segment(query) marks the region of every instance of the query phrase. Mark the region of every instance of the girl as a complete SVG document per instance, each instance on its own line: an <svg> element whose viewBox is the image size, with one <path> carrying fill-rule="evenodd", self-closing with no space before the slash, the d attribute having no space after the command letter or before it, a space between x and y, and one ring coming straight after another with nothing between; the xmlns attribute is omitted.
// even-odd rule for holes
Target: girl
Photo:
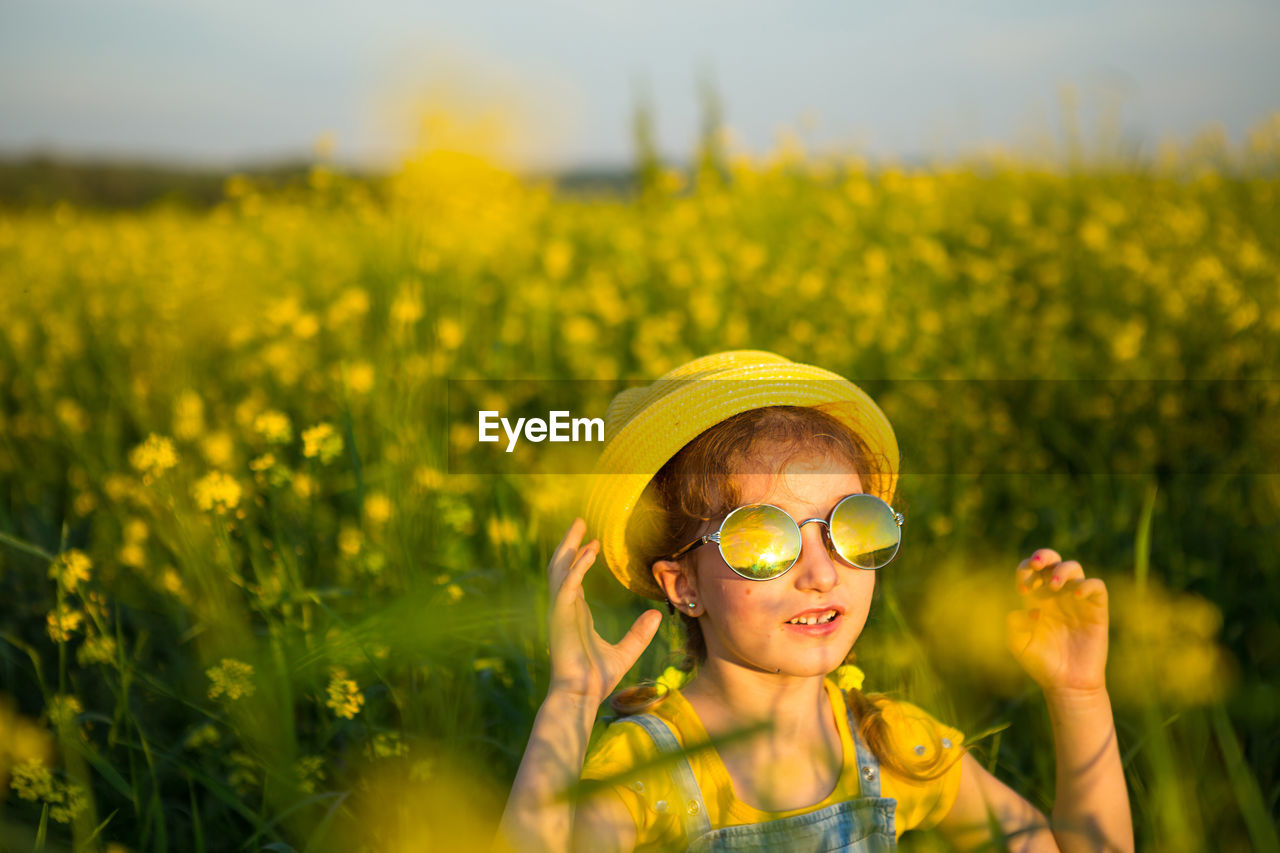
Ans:
<svg viewBox="0 0 1280 853"><path fill-rule="evenodd" d="M1057 773L1052 821L984 769L963 747L961 734L908 703L862 694L856 669L844 666L867 618L877 572L894 560L904 519L892 509L898 478L898 445L886 417L863 391L835 374L761 351L734 351L696 359L650 386L619 393L606 414L606 440L586 513L600 538L581 545L587 526L576 518L549 564L551 681L503 816L499 841L520 850L892 850L905 829L936 827L957 849L978 849L999 836L1013 850L1132 850L1134 834L1104 674L1107 645L1107 597L1105 585L1051 549L1040 549L1019 564L1014 580L1027 608L1009 615L1009 642L1015 657L1044 690L1053 726ZM663 614L655 609L642 614L617 645L596 634L581 582L602 549L612 573L628 588L680 612L692 678L675 690L624 690L611 704L623 715L586 754L597 710L654 637ZM574 805L564 794L578 779L606 780Z"/></svg>

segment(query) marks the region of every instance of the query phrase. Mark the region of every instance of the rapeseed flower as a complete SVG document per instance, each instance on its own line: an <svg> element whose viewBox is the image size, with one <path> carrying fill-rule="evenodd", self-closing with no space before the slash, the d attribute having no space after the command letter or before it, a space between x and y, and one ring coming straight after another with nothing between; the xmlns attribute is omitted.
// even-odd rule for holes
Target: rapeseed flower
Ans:
<svg viewBox="0 0 1280 853"><path fill-rule="evenodd" d="M304 444L303 453L306 458L318 458L322 464L327 464L341 454L343 447L343 439L329 423L321 423L304 431L302 437Z"/></svg>
<svg viewBox="0 0 1280 853"><path fill-rule="evenodd" d="M71 549L58 556L50 566L48 573L49 578L57 581L65 589L69 592L74 592L80 583L89 581L92 564L90 559L84 552L77 549Z"/></svg>
<svg viewBox="0 0 1280 853"><path fill-rule="evenodd" d="M367 361L362 360L346 365L345 374L347 387L354 393L360 395L368 394L373 388L375 383L375 368Z"/></svg>
<svg viewBox="0 0 1280 853"><path fill-rule="evenodd" d="M292 439L292 425L290 419L285 413L275 410L267 410L257 415L254 421L254 430L269 444L288 444Z"/></svg>
<svg viewBox="0 0 1280 853"><path fill-rule="evenodd" d="M298 782L299 790L304 793L314 793L318 784L325 779L324 766L325 762L323 756L315 755L306 755L299 758L294 764L294 775Z"/></svg>
<svg viewBox="0 0 1280 853"><path fill-rule="evenodd" d="M210 466L223 468L229 467L234 456L235 448L234 440L230 434L223 429L207 434L200 442L201 451L206 461Z"/></svg>
<svg viewBox="0 0 1280 853"><path fill-rule="evenodd" d="M338 546L341 553L349 557L358 555L362 547L363 537L359 529L354 524L344 523L341 528L338 535Z"/></svg>
<svg viewBox="0 0 1280 853"><path fill-rule="evenodd" d="M58 786L54 793L54 798L50 800L50 817L54 820L61 823L71 823L75 817L87 809L89 805L89 793L83 786L72 783L66 783Z"/></svg>
<svg viewBox="0 0 1280 853"><path fill-rule="evenodd" d="M216 745L220 739L220 735L216 726L212 723L206 722L197 727L188 734L183 743L185 748L189 750L197 750L207 746Z"/></svg>
<svg viewBox="0 0 1280 853"><path fill-rule="evenodd" d="M404 290L397 297L393 303L390 314L393 322L398 325L408 326L419 320L425 313L420 299L410 291Z"/></svg>
<svg viewBox="0 0 1280 853"><path fill-rule="evenodd" d="M346 669L334 666L331 670L327 693L326 705L338 716L350 719L354 718L364 704L364 698L354 680L349 678Z"/></svg>
<svg viewBox="0 0 1280 853"><path fill-rule="evenodd" d="M192 495L200 509L221 514L233 509L239 504L242 492L240 485L233 477L223 472L213 471L197 482L192 489Z"/></svg>
<svg viewBox="0 0 1280 853"><path fill-rule="evenodd" d="M143 474L143 482L148 485L168 470L177 466L178 458L172 440L166 437L152 433L144 442L133 449L129 455L131 465Z"/></svg>
<svg viewBox="0 0 1280 853"><path fill-rule="evenodd" d="M87 637L84 641L77 653L77 659L81 665L106 664L114 663L117 656L117 644L113 637L100 635Z"/></svg>
<svg viewBox="0 0 1280 853"><path fill-rule="evenodd" d="M90 418L83 408L75 400L68 398L61 398L55 405L55 414L59 422L70 432L74 434L81 434L87 431L90 425Z"/></svg>
<svg viewBox="0 0 1280 853"><path fill-rule="evenodd" d="M53 751L52 739L48 730L16 712L7 697L0 697L0 778L4 777L12 766L26 763L45 764L49 761Z"/></svg>
<svg viewBox="0 0 1280 853"><path fill-rule="evenodd" d="M370 760L374 760L383 758L402 757L408 755L409 749L398 732L379 732L364 746L364 756Z"/></svg>
<svg viewBox="0 0 1280 853"><path fill-rule="evenodd" d="M383 492L371 492L366 497L364 503L364 513L367 520L375 526L380 526L389 520L393 512L393 506L391 501Z"/></svg>
<svg viewBox="0 0 1280 853"><path fill-rule="evenodd" d="M84 618L84 612L64 607L60 607L47 613L47 630L50 637L55 643L65 643L82 625Z"/></svg>
<svg viewBox="0 0 1280 853"><path fill-rule="evenodd" d="M52 697L46 710L50 721L55 728L72 723L77 715L83 712L84 708L78 698L72 695L59 694Z"/></svg>
<svg viewBox="0 0 1280 853"><path fill-rule="evenodd" d="M187 389L178 394L173 406L173 432L179 439L192 440L200 436L204 430L204 402L201 396L193 390Z"/></svg>
<svg viewBox="0 0 1280 853"><path fill-rule="evenodd" d="M52 772L43 761L29 760L18 764L12 769L11 788L22 799L31 801L51 799L54 795L55 784Z"/></svg>
<svg viewBox="0 0 1280 853"><path fill-rule="evenodd" d="M208 691L208 698L213 699L225 698L228 702L253 695L256 689L253 681L254 669L251 664L231 658L223 658L220 664L207 669L206 674L212 683Z"/></svg>

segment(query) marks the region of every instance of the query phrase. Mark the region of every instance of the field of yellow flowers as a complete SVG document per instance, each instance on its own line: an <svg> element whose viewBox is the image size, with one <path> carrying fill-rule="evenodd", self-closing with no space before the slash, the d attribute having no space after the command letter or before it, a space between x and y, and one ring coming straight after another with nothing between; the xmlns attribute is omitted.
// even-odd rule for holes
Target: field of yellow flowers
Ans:
<svg viewBox="0 0 1280 853"><path fill-rule="evenodd" d="M578 478L512 466L497 473L462 470L452 452L475 439L447 402L460 381L650 380L688 359L723 348L764 348L862 382L895 422L904 453L905 551L885 573L858 654L870 688L904 695L965 730L985 764L1047 811L1053 799L1053 758L1044 703L987 626L1002 625L1018 558L1050 545L1106 579L1113 595L1111 684L1141 850L1276 849L1280 801L1280 549L1280 115L1234 150L1209 133L1146 164L1055 167L999 156L912 169L809 156L795 147L687 175L665 169L632 197L567 197L464 152L423 151L386 182L370 185L317 166L307 188L267 192L240 178L211 213L166 209L105 215L71 207L0 214L0 850L462 850L491 833L547 683L544 570L552 546L584 505ZM601 632L615 639L641 606L599 568L587 584ZM673 635L663 633L631 677L652 679L672 661ZM908 849L935 849L927 836L903 840Z"/></svg>

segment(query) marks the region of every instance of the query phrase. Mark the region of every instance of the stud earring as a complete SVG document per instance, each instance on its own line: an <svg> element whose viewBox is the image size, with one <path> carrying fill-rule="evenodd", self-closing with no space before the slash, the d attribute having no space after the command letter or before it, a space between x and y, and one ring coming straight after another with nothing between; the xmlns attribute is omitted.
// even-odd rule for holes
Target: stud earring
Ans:
<svg viewBox="0 0 1280 853"><path fill-rule="evenodd" d="M690 609L694 609L696 607L696 603L694 602L688 602L688 606Z"/></svg>

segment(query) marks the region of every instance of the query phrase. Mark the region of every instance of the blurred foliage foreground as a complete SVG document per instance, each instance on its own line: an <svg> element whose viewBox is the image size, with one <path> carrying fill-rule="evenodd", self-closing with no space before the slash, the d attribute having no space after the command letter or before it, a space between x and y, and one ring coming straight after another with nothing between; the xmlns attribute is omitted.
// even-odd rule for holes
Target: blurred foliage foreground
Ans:
<svg viewBox="0 0 1280 853"><path fill-rule="evenodd" d="M1271 121L1235 153L1209 135L1150 164L1054 170L1005 156L910 171L811 157L792 145L765 159L708 158L694 176L657 168L633 197L569 199L468 154L435 150L410 159L377 197L336 172L316 167L305 189L266 191L240 178L211 212L93 213L67 206L0 217L0 848L151 850L387 850L467 847L491 833L546 686L544 565L566 525L583 510L581 478L514 471L482 476L449 470L449 443L475 439L446 425L448 379L650 379L693 357L725 348L764 347L868 383L900 432L907 544L881 580L872 619L857 648L870 687L914 700L967 731L980 760L1048 811L1054 766L1044 703L1005 651L1001 632L1017 559L1047 544L1109 581L1113 602L1112 689L1141 848L1167 850L1274 848L1280 785L1280 660L1276 365L1280 362L1280 121ZM640 607L598 566L588 580L601 632L616 639ZM669 625L631 677L653 678L675 659ZM1096 379L1121 393L1091 394Z"/></svg>

